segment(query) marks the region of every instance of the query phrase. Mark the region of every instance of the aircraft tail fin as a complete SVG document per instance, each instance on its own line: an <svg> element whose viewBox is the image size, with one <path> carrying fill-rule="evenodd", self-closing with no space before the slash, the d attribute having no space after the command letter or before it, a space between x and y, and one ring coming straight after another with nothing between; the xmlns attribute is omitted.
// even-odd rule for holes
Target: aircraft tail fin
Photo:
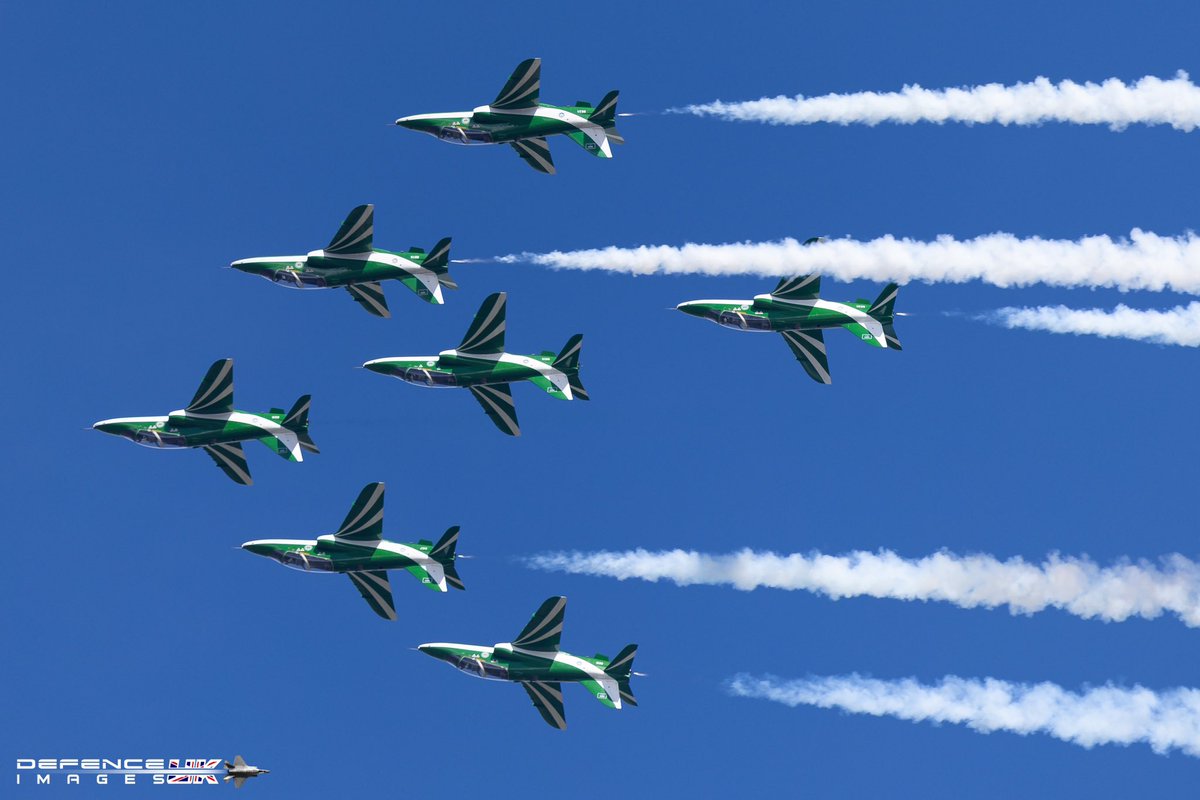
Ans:
<svg viewBox="0 0 1200 800"><path fill-rule="evenodd" d="M308 433L308 418L311 402L311 395L304 395L299 398L285 417L281 424L295 433L302 448L310 452L319 453L319 449Z"/></svg>
<svg viewBox="0 0 1200 800"><path fill-rule="evenodd" d="M583 338L582 334L576 334L569 339L554 361L552 365L566 374L571 388L571 392L574 399L589 400L589 396L579 377L580 357Z"/></svg>
<svg viewBox="0 0 1200 800"><path fill-rule="evenodd" d="M638 646L635 644L629 644L620 651L617 655L604 669L607 674L619 680L628 680L632 672L633 662L637 652Z"/></svg>
<svg viewBox="0 0 1200 800"><path fill-rule="evenodd" d="M447 530L431 551L430 556L439 562L443 569L447 585L456 589L465 590L465 586L457 573L455 562L456 556L456 548L460 527L454 526Z"/></svg>
<svg viewBox="0 0 1200 800"><path fill-rule="evenodd" d="M617 106L619 93L616 89L607 93L597 106L594 108L588 120L606 129L614 128L617 111Z"/></svg>
<svg viewBox="0 0 1200 800"><path fill-rule="evenodd" d="M632 665L638 649L637 644L629 644L619 652L615 658L604 669L605 673L617 680L620 697L622 702L631 706L637 706L638 702L631 689Z"/></svg>
<svg viewBox="0 0 1200 800"><path fill-rule="evenodd" d="M889 283L870 307L868 313L872 316L883 321L884 318L890 318L894 316L894 307L898 292L898 284L894 283Z"/></svg>
<svg viewBox="0 0 1200 800"><path fill-rule="evenodd" d="M451 237L445 237L436 244L423 262L423 266L435 273L441 286L450 289L458 289L458 285L449 274L448 267L450 253Z"/></svg>

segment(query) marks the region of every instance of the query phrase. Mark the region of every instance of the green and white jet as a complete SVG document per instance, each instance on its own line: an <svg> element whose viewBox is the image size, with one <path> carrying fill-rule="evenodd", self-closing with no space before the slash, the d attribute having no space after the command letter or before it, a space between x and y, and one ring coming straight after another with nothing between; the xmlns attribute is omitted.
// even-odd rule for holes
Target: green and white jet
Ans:
<svg viewBox="0 0 1200 800"><path fill-rule="evenodd" d="M562 133L596 157L613 158L610 143L624 143L615 126L618 91L610 91L595 107L581 100L570 106L556 106L539 103L540 73L541 59L533 58L521 62L494 101L469 111L418 114L397 119L395 125L432 135L443 141L461 145L510 144L520 157L534 169L547 174L556 173L546 137Z"/></svg>
<svg viewBox="0 0 1200 800"><path fill-rule="evenodd" d="M233 359L221 359L211 366L188 407L160 416L113 418L94 423L93 429L128 439L139 445L159 449L202 448L233 481L243 485L251 485L252 481L241 442L258 440L288 461L303 461L303 451L320 452L308 434L309 395L301 396L287 413L277 407L263 414L240 411L233 409Z"/></svg>
<svg viewBox="0 0 1200 800"><path fill-rule="evenodd" d="M516 355L503 352L506 326L506 293L495 293L485 299L460 345L435 356L409 356L382 358L366 362L363 368L425 387L467 387L501 432L515 436L521 434L509 383L528 380L555 398L565 400L589 400L588 395L579 378L579 362L583 336L579 334L572 336L557 356L551 350L531 355Z"/></svg>
<svg viewBox="0 0 1200 800"><path fill-rule="evenodd" d="M448 588L465 589L455 567L458 526L450 527L436 544L427 540L410 543L393 542L382 539L385 484L376 481L363 488L338 531L311 540L267 539L250 541L242 545L243 549L278 561L285 566L302 571L329 574L346 574L372 609L384 619L395 621L397 616L387 574L388 570L405 569L433 591L446 592Z"/></svg>
<svg viewBox="0 0 1200 800"><path fill-rule="evenodd" d="M390 314L381 284L385 280L397 280L430 304L444 304L442 288L453 289L459 288L448 272L450 238L441 239L428 254L417 246L401 253L373 248L373 205L367 204L353 209L329 244L324 249L311 251L305 255L257 257L234 261L230 267L251 274L258 275L283 286L298 289L346 288L351 297L372 315L387 318Z"/></svg>
<svg viewBox="0 0 1200 800"><path fill-rule="evenodd" d="M898 290L897 284L889 284L873 303L860 299L852 303L841 303L819 299L819 274L783 279L770 294L757 295L751 300L698 300L678 304L678 310L737 330L780 333L808 374L819 383L830 384L831 380L823 334L824 329L843 327L871 346L896 350L902 349L893 326L895 302Z"/></svg>
<svg viewBox="0 0 1200 800"><path fill-rule="evenodd" d="M580 683L606 707L621 710L623 703L636 707L637 702L630 688L633 662L638 647L634 644L627 645L611 660L600 654L585 659L558 649L565 612L566 598L559 596L547 599L536 612L517 638L510 643L499 643L491 646L451 643L430 643L419 645L419 650L475 677L520 683L545 721L556 729L566 729L561 683Z"/></svg>

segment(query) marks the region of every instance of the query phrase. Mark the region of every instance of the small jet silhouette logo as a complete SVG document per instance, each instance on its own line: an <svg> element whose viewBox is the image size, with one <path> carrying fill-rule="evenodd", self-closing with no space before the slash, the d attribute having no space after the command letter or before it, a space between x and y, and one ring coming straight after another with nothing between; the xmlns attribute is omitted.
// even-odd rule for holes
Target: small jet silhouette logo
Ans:
<svg viewBox="0 0 1200 800"><path fill-rule="evenodd" d="M255 766L247 764L241 755L237 755L232 763L225 761L226 774L224 778L226 782L232 780L236 789L240 789L247 778L252 778L260 775L269 773L270 770L259 768Z"/></svg>

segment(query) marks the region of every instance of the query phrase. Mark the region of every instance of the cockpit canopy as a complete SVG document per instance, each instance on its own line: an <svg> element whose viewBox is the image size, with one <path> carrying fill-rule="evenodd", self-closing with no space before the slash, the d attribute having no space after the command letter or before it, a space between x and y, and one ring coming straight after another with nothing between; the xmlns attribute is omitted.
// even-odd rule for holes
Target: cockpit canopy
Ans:
<svg viewBox="0 0 1200 800"><path fill-rule="evenodd" d="M296 550L276 551L274 557L284 566L302 571L325 572L334 572L334 567L330 559Z"/></svg>
<svg viewBox="0 0 1200 800"><path fill-rule="evenodd" d="M457 377L451 373L446 373L420 368L413 367L405 370L400 374L401 379L411 383L432 387L452 387L457 386Z"/></svg>
<svg viewBox="0 0 1200 800"><path fill-rule="evenodd" d="M494 141L491 132L482 130L473 130L452 126L444 126L436 133L439 139L453 143L467 145L490 144Z"/></svg>
<svg viewBox="0 0 1200 800"><path fill-rule="evenodd" d="M477 657L471 656L463 656L451 664L458 669L473 676L493 680L509 680L509 672L506 667L485 661Z"/></svg>
<svg viewBox="0 0 1200 800"><path fill-rule="evenodd" d="M291 288L308 289L327 288L327 282L324 278L318 275L303 273L291 270L275 270L270 277L272 281Z"/></svg>
<svg viewBox="0 0 1200 800"><path fill-rule="evenodd" d="M159 448L182 448L188 446L186 438L182 434L149 428L136 430L131 437L136 444L148 447Z"/></svg>
<svg viewBox="0 0 1200 800"><path fill-rule="evenodd" d="M743 330L771 331L771 322L766 318L731 310L725 310L718 314L716 320L718 324Z"/></svg>

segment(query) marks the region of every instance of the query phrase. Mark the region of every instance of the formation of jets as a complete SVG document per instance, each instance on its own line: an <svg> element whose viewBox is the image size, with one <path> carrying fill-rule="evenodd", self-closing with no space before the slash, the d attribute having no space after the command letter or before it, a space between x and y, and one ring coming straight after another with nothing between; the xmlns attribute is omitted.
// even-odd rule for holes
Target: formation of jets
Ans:
<svg viewBox="0 0 1200 800"><path fill-rule="evenodd" d="M510 385L526 380L560 400L589 400L579 374L583 334L572 335L561 350L522 355L505 352L507 294L498 291L485 299L458 347L434 355L376 358L361 366L427 388L467 388L498 429L511 437L521 434ZM365 485L337 531L310 539L256 539L241 548L300 571L347 575L374 613L390 622L399 619L387 572L404 569L435 592L466 588L456 570L458 526L450 527L438 541L396 542L383 539L384 483ZM566 727L561 684L579 683L608 708L638 705L629 685L637 646L628 644L615 658L575 656L559 649L566 598L550 597L513 641L491 645L427 643L417 649L475 677L520 683L545 721L559 730ZM252 485L242 443L256 439L289 461L303 461L303 451L319 452L309 434L310 395L303 395L289 411L245 412L233 408L233 359L213 363L188 407L159 416L109 418L92 427L154 449L201 448L237 484ZM253 257L234 261L230 266L289 288L308 289L344 288L370 315L391 316L381 283L396 280L429 304L444 304L443 290L459 288L448 272L451 238L442 238L429 252L417 247L397 252L374 248L374 205L354 207L326 247L300 255ZM540 59L529 59L519 65L494 101L470 111L414 115L398 119L395 124L457 144L510 144L529 165L546 174L555 172L546 137L561 133L597 157L612 158L611 144L624 142L615 129L617 91L609 92L596 107L581 101L567 107L539 103ZM678 310L737 330L779 333L814 381L831 383L823 331L841 326L874 347L900 350L893 324L897 285L889 284L874 302L838 303L819 298L819 275L784 278L772 292L746 300L697 300L678 304ZM267 773L237 757L224 778L240 789L246 779Z"/></svg>

